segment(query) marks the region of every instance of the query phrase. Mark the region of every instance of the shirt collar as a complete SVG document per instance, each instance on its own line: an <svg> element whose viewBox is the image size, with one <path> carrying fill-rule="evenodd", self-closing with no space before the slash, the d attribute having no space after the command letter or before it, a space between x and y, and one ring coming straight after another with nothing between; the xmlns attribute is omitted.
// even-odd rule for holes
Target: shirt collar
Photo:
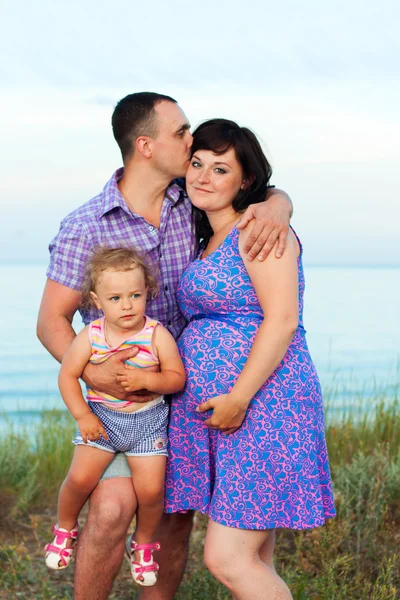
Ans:
<svg viewBox="0 0 400 600"><path fill-rule="evenodd" d="M117 169L110 179L103 188L101 210L100 208L99 216L101 217L113 209L119 207L126 211L130 211L123 197L118 188L118 183L122 177L124 169L120 168L121 169Z"/></svg>
<svg viewBox="0 0 400 600"><path fill-rule="evenodd" d="M103 188L102 197L102 203L99 215L101 217L113 209L119 207L131 214L130 210L118 188L118 183L122 178L124 170L122 166L122 168L117 169L110 179ZM180 200L189 200L186 191L175 180L167 187L165 196L171 203L173 205L177 204Z"/></svg>

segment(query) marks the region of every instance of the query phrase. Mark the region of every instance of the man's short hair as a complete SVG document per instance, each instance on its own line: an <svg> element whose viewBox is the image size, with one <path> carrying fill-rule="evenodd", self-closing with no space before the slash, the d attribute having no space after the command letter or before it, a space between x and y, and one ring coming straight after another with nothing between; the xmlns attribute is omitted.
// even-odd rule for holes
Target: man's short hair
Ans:
<svg viewBox="0 0 400 600"><path fill-rule="evenodd" d="M167 101L177 103L175 99L165 95L149 92L141 92L128 95L119 101L114 110L112 117L112 125L114 137L120 149L124 163L133 155L135 142L138 137L143 135L153 137L157 135L158 131L158 127L155 109L156 105L163 101Z"/></svg>

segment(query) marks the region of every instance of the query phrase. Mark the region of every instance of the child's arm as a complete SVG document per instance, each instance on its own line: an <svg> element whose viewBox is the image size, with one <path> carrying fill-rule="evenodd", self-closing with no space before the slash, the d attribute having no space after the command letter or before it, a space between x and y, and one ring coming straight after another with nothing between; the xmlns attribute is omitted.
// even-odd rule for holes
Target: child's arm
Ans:
<svg viewBox="0 0 400 600"><path fill-rule="evenodd" d="M90 410L83 396L79 380L85 367L89 360L91 355L91 347L88 336L88 327L85 327L75 338L64 355L59 375L58 381L61 394L66 405L74 418L77 422L84 442L98 440L101 434L103 438L109 439L100 420Z"/></svg>
<svg viewBox="0 0 400 600"><path fill-rule="evenodd" d="M161 394L169 394L180 391L185 386L185 374L183 364L177 346L173 337L168 330L164 328L161 324L158 324L154 331L153 338L153 345L160 362L160 372L154 372L144 369L126 367L123 371L118 371L117 378L126 391L131 392L144 389Z"/></svg>

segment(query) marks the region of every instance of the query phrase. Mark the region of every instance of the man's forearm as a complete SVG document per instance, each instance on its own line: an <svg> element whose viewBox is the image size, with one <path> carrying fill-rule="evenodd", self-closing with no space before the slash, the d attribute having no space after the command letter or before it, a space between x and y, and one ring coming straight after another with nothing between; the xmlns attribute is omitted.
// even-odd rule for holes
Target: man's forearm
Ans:
<svg viewBox="0 0 400 600"><path fill-rule="evenodd" d="M285 191L275 188L268 188L266 198L267 200L272 197L276 195L278 195L282 197L287 200L289 207L289 217L292 218L293 214L293 204L290 197L289 196Z"/></svg>
<svg viewBox="0 0 400 600"><path fill-rule="evenodd" d="M39 318L37 329L37 335L42 344L47 350L60 364L66 351L76 336L76 334L68 318L61 316L54 317L48 318L45 323L43 319Z"/></svg>

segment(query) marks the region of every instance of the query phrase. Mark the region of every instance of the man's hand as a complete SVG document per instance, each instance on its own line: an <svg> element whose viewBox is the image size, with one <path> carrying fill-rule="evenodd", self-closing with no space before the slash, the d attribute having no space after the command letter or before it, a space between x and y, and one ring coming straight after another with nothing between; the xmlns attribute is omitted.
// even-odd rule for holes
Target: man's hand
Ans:
<svg viewBox="0 0 400 600"><path fill-rule="evenodd" d="M278 190L268 193L268 200L257 204L250 205L242 216L237 226L239 230L244 229L252 219L255 219L252 231L249 234L244 246L244 252L248 254L248 258L251 262L256 256L261 261L265 260L269 253L275 245L277 240L279 241L276 251L276 257L280 258L285 250L287 237L290 223L290 218L292 211L292 205L290 199L285 192Z"/></svg>
<svg viewBox="0 0 400 600"><path fill-rule="evenodd" d="M213 410L213 414L204 422L208 427L220 430L227 434L233 433L235 431L241 426L246 414L247 404L243 405L232 397L230 394L225 394L213 398L199 405L196 410L201 413L209 410Z"/></svg>
<svg viewBox="0 0 400 600"><path fill-rule="evenodd" d="M126 400L134 402L148 402L160 395L151 393L146 390L133 394L125 391L124 387L117 380L117 372L126 369L135 369L124 364L124 361L134 357L138 351L138 347L119 351L99 365L95 365L88 363L81 377L89 387L93 389L110 395L121 400Z"/></svg>
<svg viewBox="0 0 400 600"><path fill-rule="evenodd" d="M97 416L92 413L87 413L77 421L78 426L83 440L85 444L90 440L91 441L100 440L100 435L106 440L108 440L108 436L105 430L101 421Z"/></svg>

